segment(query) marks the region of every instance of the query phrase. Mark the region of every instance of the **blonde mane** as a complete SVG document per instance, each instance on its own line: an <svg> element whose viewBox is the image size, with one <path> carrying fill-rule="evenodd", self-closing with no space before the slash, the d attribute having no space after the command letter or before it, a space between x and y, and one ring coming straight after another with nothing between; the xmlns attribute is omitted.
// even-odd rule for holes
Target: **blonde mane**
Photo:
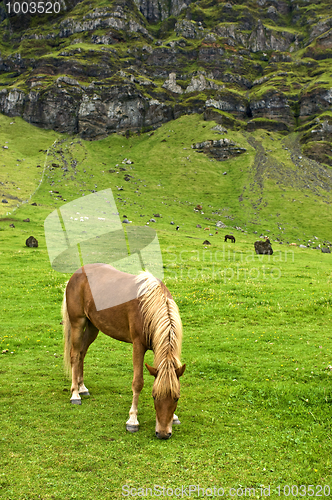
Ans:
<svg viewBox="0 0 332 500"><path fill-rule="evenodd" d="M179 398L179 381L177 376L175 370L181 366L180 360L182 339L182 326L178 308L174 300L166 295L165 285L156 278L150 272L143 272L135 279L140 285L138 290L143 318L143 332L146 338L147 345L151 347L154 353L154 366L158 371L154 386L154 398L160 399L166 396L170 395L174 398Z"/></svg>

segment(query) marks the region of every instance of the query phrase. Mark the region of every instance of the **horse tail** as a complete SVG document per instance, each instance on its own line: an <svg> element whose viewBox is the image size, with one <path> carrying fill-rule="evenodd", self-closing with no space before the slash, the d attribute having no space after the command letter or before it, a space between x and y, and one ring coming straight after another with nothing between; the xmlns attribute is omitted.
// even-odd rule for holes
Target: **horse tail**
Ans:
<svg viewBox="0 0 332 500"><path fill-rule="evenodd" d="M65 289L62 305L62 311L63 329L64 351L64 369L67 376L69 377L71 369L70 355L71 345L71 326L68 313L66 299L66 291Z"/></svg>

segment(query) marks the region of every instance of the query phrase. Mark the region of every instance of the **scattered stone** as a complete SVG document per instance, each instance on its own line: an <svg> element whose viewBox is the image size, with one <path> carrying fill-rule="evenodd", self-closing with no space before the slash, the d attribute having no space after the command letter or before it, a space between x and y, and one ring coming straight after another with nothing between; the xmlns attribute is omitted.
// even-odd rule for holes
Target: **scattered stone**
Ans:
<svg viewBox="0 0 332 500"><path fill-rule="evenodd" d="M5 199L2 199L2 203L6 204L7 203L9 202Z"/></svg>
<svg viewBox="0 0 332 500"><path fill-rule="evenodd" d="M156 221L153 217L152 219L151 217L150 222L156 222Z"/></svg>
<svg viewBox="0 0 332 500"><path fill-rule="evenodd" d="M170 223L171 225L175 225L175 224L172 220Z"/></svg>
<svg viewBox="0 0 332 500"><path fill-rule="evenodd" d="M223 133L227 133L228 132L227 129L220 125L216 125L216 126L210 129L213 131L215 131L221 134Z"/></svg>
<svg viewBox="0 0 332 500"><path fill-rule="evenodd" d="M299 248L307 248L305 245L301 244L300 243Z"/></svg>
<svg viewBox="0 0 332 500"><path fill-rule="evenodd" d="M221 228L227 228L227 227L222 221L218 221L216 224L216 227Z"/></svg>
<svg viewBox="0 0 332 500"><path fill-rule="evenodd" d="M330 249L327 247L322 247L321 250L322 253L331 253Z"/></svg>
<svg viewBox="0 0 332 500"><path fill-rule="evenodd" d="M203 243L203 245L211 245L211 243L207 240L206 239Z"/></svg>
<svg viewBox="0 0 332 500"><path fill-rule="evenodd" d="M195 208L195 210L199 211L203 209L202 205L198 204Z"/></svg>
<svg viewBox="0 0 332 500"><path fill-rule="evenodd" d="M8 226L14 228L15 228L15 225L13 223Z"/></svg>
<svg viewBox="0 0 332 500"><path fill-rule="evenodd" d="M27 218L22 221L24 222L30 222L30 220L31 219Z"/></svg>
<svg viewBox="0 0 332 500"><path fill-rule="evenodd" d="M162 216L158 213L159 214L154 214L154 217L160 217Z"/></svg>
<svg viewBox="0 0 332 500"><path fill-rule="evenodd" d="M198 225L197 223L196 228L201 228L202 227L199 223Z"/></svg>
<svg viewBox="0 0 332 500"><path fill-rule="evenodd" d="M30 236L26 241L26 246L31 248L36 247L38 247L38 243L37 239L32 236Z"/></svg>
<svg viewBox="0 0 332 500"><path fill-rule="evenodd" d="M131 223L131 221L130 221L126 218L121 222L127 224Z"/></svg>

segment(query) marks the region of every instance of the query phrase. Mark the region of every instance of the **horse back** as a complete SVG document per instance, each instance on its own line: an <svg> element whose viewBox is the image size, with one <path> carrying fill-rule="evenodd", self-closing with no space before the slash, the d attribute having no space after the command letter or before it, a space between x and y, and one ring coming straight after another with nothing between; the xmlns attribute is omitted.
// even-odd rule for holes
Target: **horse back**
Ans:
<svg viewBox="0 0 332 500"><path fill-rule="evenodd" d="M72 324L80 318L86 317L98 330L115 339L131 343L137 337L142 335L142 315L137 297L137 286L134 275L123 273L110 266L103 264L91 264L82 267L72 275L66 289L66 296L69 319Z"/></svg>

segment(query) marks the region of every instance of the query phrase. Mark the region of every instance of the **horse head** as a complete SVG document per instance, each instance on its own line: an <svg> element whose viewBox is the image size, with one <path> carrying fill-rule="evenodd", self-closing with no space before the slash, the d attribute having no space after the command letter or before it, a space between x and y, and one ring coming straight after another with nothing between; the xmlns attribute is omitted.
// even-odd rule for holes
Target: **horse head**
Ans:
<svg viewBox="0 0 332 500"><path fill-rule="evenodd" d="M174 387L171 390L163 391L158 390L158 369L145 364L151 375L155 377L155 382L154 380L152 395L154 399L154 404L156 412L156 424L155 433L157 438L162 439L169 439L172 434L172 427L174 415L180 395L180 387L179 378L184 373L186 365L185 364L174 370L176 377L174 377L175 381Z"/></svg>

